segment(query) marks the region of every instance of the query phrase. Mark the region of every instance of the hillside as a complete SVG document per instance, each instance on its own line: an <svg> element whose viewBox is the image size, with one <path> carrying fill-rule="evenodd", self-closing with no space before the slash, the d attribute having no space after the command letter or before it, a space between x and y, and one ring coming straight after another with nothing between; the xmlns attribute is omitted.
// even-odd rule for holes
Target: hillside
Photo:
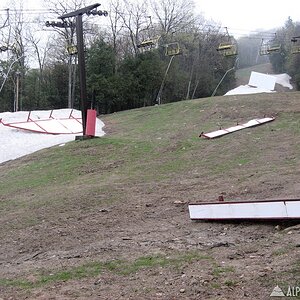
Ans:
<svg viewBox="0 0 300 300"><path fill-rule="evenodd" d="M299 286L300 272L299 247L299 222L192 222L189 218L187 204L191 202L214 201L222 194L226 200L238 200L284 198L300 198L300 149L299 145L300 123L300 93L261 94L207 98L138 109L102 116L107 136L92 140L71 142L62 147L53 147L0 165L0 234L1 238L0 267L0 298L8 299L268 299L276 284L286 292L289 286ZM275 116L277 120L264 125L244 130L213 140L199 138L200 133L228 126L266 115Z"/></svg>

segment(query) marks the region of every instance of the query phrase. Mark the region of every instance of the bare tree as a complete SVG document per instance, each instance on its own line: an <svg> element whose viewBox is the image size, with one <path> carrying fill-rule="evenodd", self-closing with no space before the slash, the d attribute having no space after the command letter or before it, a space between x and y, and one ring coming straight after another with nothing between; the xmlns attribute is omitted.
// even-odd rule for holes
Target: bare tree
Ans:
<svg viewBox="0 0 300 300"><path fill-rule="evenodd" d="M5 23L6 27L4 29L2 42L7 48L7 61L14 64L14 68L11 68L11 80L14 85L15 99L19 99L21 101L16 101L14 108L15 110L22 109L23 103L24 86L25 82L24 78L29 66L32 66L32 63L37 61L40 70L38 96L41 90L40 83L42 79L43 65L44 65L47 52L45 48L42 54L41 41L41 35L35 33L39 32L39 26L35 22L38 20L33 20L26 17L23 8L23 1L11 1L9 5L11 9L7 11L7 19ZM39 103L40 97L37 97L37 107L39 107Z"/></svg>
<svg viewBox="0 0 300 300"><path fill-rule="evenodd" d="M8 38L7 42L8 52L8 60L13 62L16 67L15 70L18 74L18 91L20 91L19 104L21 110L24 91L24 81L26 69L26 62L25 58L28 51L28 48L25 42L25 27L26 23L24 19L23 8L22 2L12 1L10 4L10 8L15 11L13 15L9 15ZM12 78L11 76L14 86L16 83L15 78L15 74L13 71ZM18 110L18 107L14 109ZM16 87L14 89L16 92Z"/></svg>
<svg viewBox="0 0 300 300"><path fill-rule="evenodd" d="M147 27L147 18L149 14L148 11L148 6L146 0L140 3L132 3L127 0L123 0L124 2L124 6L119 8L118 14L122 20L123 26L126 30L129 35L130 40L134 55L139 54L138 47L137 47L140 42L140 35L141 31Z"/></svg>
<svg viewBox="0 0 300 300"><path fill-rule="evenodd" d="M66 48L75 44L75 22L74 18L70 18L68 22L66 23L64 27L53 27L54 31L58 33L61 41L60 45L64 45L62 48L64 52L59 51L61 56L67 59L69 73L68 71L68 107L72 108L74 104L75 94L76 70L76 56L68 55L66 51ZM68 12L76 10L85 6L85 0L58 1L50 0L47 5L51 12L58 17L67 13ZM58 42L58 40L55 41Z"/></svg>
<svg viewBox="0 0 300 300"><path fill-rule="evenodd" d="M33 49L34 55L38 64L39 74L38 81L37 100L37 104L36 102L37 107L40 107L40 102L41 98L43 98L42 88L44 79L44 70L47 58L50 48L49 37L48 37L46 42L42 40L41 35L34 35L32 31L30 32L29 32L27 37L26 40L28 44L32 45Z"/></svg>
<svg viewBox="0 0 300 300"><path fill-rule="evenodd" d="M121 11L121 4L119 0L116 1L112 0L111 0L109 4L109 9L110 13L109 15L110 27L112 35L112 40L113 48L116 49L117 47L117 40L118 36L122 29L122 25L120 13Z"/></svg>
<svg viewBox="0 0 300 300"><path fill-rule="evenodd" d="M110 12L108 17L109 17L111 36L111 40L114 51L114 54L117 59L118 49L118 40L120 40L121 32L123 28L123 24L122 19L120 15L121 8L121 4L119 0L115 1L111 0L109 4L109 10ZM116 64L114 67L114 72L116 72Z"/></svg>
<svg viewBox="0 0 300 300"><path fill-rule="evenodd" d="M1 32L0 39L0 45L2 48L1 52L6 50L9 44L11 30L10 21L10 16L9 9L6 9L6 13L5 16L1 15L0 16L0 34Z"/></svg>
<svg viewBox="0 0 300 300"><path fill-rule="evenodd" d="M158 20L162 34L167 35L175 32L182 31L190 27L194 22L194 13L193 13L195 5L193 0L151 0L151 3L154 14Z"/></svg>

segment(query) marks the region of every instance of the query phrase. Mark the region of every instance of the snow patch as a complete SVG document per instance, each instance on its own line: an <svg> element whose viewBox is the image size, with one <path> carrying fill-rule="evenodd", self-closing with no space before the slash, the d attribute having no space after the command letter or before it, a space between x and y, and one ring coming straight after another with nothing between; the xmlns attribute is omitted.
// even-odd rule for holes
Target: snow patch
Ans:
<svg viewBox="0 0 300 300"><path fill-rule="evenodd" d="M265 93L271 93L275 92L267 89L266 89L254 87L247 85L241 85L236 88L229 91L225 94L226 96L229 95L235 95L248 94Z"/></svg>
<svg viewBox="0 0 300 300"><path fill-rule="evenodd" d="M9 127L0 124L0 134L1 138L0 149L0 163L21 157L39 150L57 145L63 145L67 142L74 141L77 134L60 134L56 135L40 133L37 133ZM27 120L29 112L22 111L13 113L7 112L0 113L0 120L1 118L6 122L23 122ZM48 118L51 112L52 111L31 111L30 117L37 120L40 119ZM65 117L70 114L71 110L69 109L61 109L59 110L53 110L53 116L57 118L61 117ZM96 125L96 136L102 136L106 133L103 130L104 124L101 120L97 118ZM73 110L73 116L80 116L81 112L77 110Z"/></svg>
<svg viewBox="0 0 300 300"><path fill-rule="evenodd" d="M291 76L285 73L281 74L275 74L269 75L261 73L255 72L251 72L251 75L248 84L239 86L227 92L224 96L233 95L251 94L262 93L271 93L275 92L273 89L273 79L278 84L284 87L291 89L294 87L290 84ZM268 87L269 85L269 88L265 88Z"/></svg>
<svg viewBox="0 0 300 300"><path fill-rule="evenodd" d="M293 89L293 86L290 84L291 76L287 75L289 74L284 73L283 74L271 75L274 76L276 79L276 83L282 85L284 87L286 87L290 89Z"/></svg>

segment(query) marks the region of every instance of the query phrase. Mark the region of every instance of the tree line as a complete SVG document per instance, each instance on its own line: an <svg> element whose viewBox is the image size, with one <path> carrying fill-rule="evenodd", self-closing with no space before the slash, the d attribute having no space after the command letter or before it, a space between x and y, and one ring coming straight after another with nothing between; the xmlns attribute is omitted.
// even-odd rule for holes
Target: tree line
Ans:
<svg viewBox="0 0 300 300"><path fill-rule="evenodd" d="M160 0L140 1L118 0L109 2L107 17L85 16L84 21L85 50L88 96L90 104L103 114L157 104L159 94L161 103L168 103L181 100L206 97L211 95L225 73L234 66L237 57L225 57L216 50L219 44L230 38L219 24L207 20L201 15L195 15L193 0ZM77 62L77 56L69 54L66 50L76 44L75 19L69 19L67 27L46 27L51 30L50 34L39 33L40 28L45 28L45 18L42 14L32 22L26 21L26 14L20 5L15 3L11 6L17 8L12 15L2 14L0 19L1 49L6 51L1 52L0 68L1 72L0 76L1 84L5 81L0 93L0 111L16 111L16 101L19 110L54 109L69 107L80 108ZM66 13L87 6L83 0L57 2L53 0L48 0L46 11L56 18ZM217 91L220 96L235 86L235 73L233 69L225 78ZM270 61L282 69L294 66L295 62L290 58L281 59L271 56ZM290 20L293 30L286 25L277 35L281 38L287 30L292 36L298 26ZM240 53L247 53L240 42L239 63L246 65L250 63L249 58L243 58ZM180 54L173 57L165 54L169 45L174 45ZM141 46L146 41L158 41L150 51Z"/></svg>

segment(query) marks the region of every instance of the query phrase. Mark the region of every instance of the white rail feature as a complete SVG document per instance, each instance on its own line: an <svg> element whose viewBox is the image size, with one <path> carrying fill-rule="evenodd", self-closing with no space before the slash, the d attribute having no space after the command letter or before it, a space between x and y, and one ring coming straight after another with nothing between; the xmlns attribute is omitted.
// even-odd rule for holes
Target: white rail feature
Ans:
<svg viewBox="0 0 300 300"><path fill-rule="evenodd" d="M241 124L224 129L219 129L219 130L207 133L201 133L200 136L206 138L211 139L225 135L233 132L247 128L256 126L264 124L272 121L276 119L273 117L263 117L265 118L258 119L254 119L247 122L248 123Z"/></svg>
<svg viewBox="0 0 300 300"><path fill-rule="evenodd" d="M223 220L246 219L300 219L300 199L275 199L271 200L244 201L222 202L214 202L208 203L208 202L196 204L189 204L189 215L192 220Z"/></svg>
<svg viewBox="0 0 300 300"><path fill-rule="evenodd" d="M74 116L73 111L67 112L64 116L60 115L55 117L55 112L52 110L48 116L40 116L34 117L31 112L29 112L26 121L10 122L6 122L1 119L0 118L0 122L5 126L34 132L38 133L53 134L75 134L82 133L83 128L82 125L82 120L81 116Z"/></svg>

